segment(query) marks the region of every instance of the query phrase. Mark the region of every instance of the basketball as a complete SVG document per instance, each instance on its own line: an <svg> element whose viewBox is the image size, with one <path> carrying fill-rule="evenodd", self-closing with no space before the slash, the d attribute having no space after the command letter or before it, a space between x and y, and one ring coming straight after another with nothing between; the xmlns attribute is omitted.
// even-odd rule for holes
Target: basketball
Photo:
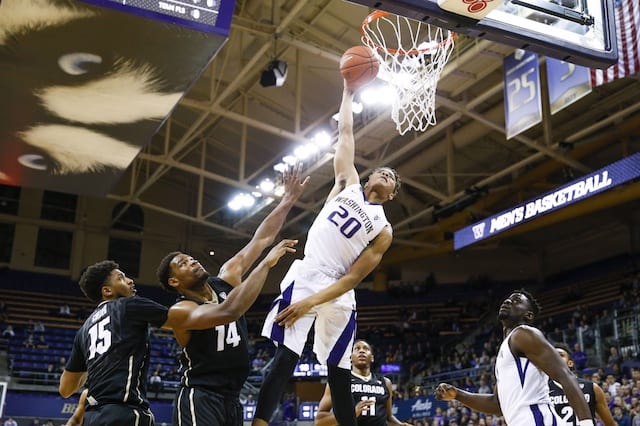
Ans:
<svg viewBox="0 0 640 426"><path fill-rule="evenodd" d="M374 55L370 48L363 46L354 46L345 51L340 60L340 71L347 84L350 89L355 89L370 82L378 76L379 64L378 60Z"/></svg>

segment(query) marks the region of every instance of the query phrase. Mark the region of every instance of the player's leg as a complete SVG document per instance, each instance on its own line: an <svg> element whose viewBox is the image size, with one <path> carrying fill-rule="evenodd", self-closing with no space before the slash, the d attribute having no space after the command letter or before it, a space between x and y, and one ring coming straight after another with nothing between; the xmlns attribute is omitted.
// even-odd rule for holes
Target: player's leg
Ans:
<svg viewBox="0 0 640 426"><path fill-rule="evenodd" d="M104 426L124 424L131 425L150 426L154 426L154 418L150 411L117 404L108 404L92 408L88 408L84 416L83 425L88 426Z"/></svg>
<svg viewBox="0 0 640 426"><path fill-rule="evenodd" d="M252 426L266 426L274 413L286 386L294 370L303 349L315 317L315 312L310 312L294 323L291 327L286 328L275 323L275 316L291 304L313 294L314 289L298 276L296 263L294 263L281 284L281 295L274 301L263 326L262 335L270 339L277 344L276 352L271 364L270 370L261 386Z"/></svg>
<svg viewBox="0 0 640 426"><path fill-rule="evenodd" d="M208 392L201 389L192 388L181 386L178 391L176 397L173 414L173 425L190 426L205 424L213 426L225 425L225 400L222 395L212 392Z"/></svg>
<svg viewBox="0 0 640 426"><path fill-rule="evenodd" d="M282 345L277 347L270 369L260 389L255 414L252 423L253 426L266 426L276 410L278 404L288 382L294 371L296 365L299 359L299 355Z"/></svg>
<svg viewBox="0 0 640 426"><path fill-rule="evenodd" d="M328 380L330 388L333 411L338 424L342 426L356 426L355 406L351 392L351 352L354 340L356 327L356 311L336 304L328 304L319 309L315 325L315 331L314 350L320 362L328 365Z"/></svg>

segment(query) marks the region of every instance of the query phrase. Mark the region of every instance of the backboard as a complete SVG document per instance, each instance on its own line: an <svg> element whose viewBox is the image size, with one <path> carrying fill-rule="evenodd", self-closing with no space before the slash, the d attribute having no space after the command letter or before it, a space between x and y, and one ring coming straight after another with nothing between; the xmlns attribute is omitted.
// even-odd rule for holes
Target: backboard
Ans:
<svg viewBox="0 0 640 426"><path fill-rule="evenodd" d="M613 0L505 0L501 6L492 11L482 19L478 20L439 8L437 0L349 0L369 7L383 10L474 37L484 38L566 61L594 68L605 68L616 62L618 58L613 7Z"/></svg>

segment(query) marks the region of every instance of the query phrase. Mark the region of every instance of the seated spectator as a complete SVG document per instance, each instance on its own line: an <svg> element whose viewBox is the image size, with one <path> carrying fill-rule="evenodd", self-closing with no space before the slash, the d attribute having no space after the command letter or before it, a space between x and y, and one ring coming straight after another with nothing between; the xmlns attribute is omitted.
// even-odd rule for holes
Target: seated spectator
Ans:
<svg viewBox="0 0 640 426"><path fill-rule="evenodd" d="M45 332L45 328L44 324L40 321L39 321L35 323L33 327L33 332L38 333L43 333Z"/></svg>
<svg viewBox="0 0 640 426"><path fill-rule="evenodd" d="M57 368L58 373L61 374L65 370L66 364L66 359L65 357L61 357L60 356L59 361Z"/></svg>
<svg viewBox="0 0 640 426"><path fill-rule="evenodd" d="M610 350L610 354L607 361L607 366L612 368L614 364L619 364L622 362L622 358L619 354L617 347L611 345Z"/></svg>
<svg viewBox="0 0 640 426"><path fill-rule="evenodd" d="M576 371L580 372L586 367L587 363L587 353L583 352L579 343L574 344L574 350L571 355Z"/></svg>
<svg viewBox="0 0 640 426"><path fill-rule="evenodd" d="M2 337L7 338L12 338L16 335L12 325L10 324L6 326L2 333Z"/></svg>
<svg viewBox="0 0 640 426"><path fill-rule="evenodd" d="M149 379L149 389L150 391L155 393L155 398L158 399L158 395L162 390L162 378L160 375L158 370L157 369Z"/></svg>
<svg viewBox="0 0 640 426"><path fill-rule="evenodd" d="M56 370L54 364L50 363L47 366L47 370L42 374L44 384L47 385L57 385L59 382L59 378L60 374Z"/></svg>
<svg viewBox="0 0 640 426"><path fill-rule="evenodd" d="M23 342L23 346L27 348L35 348L35 342L34 337L32 333L31 332Z"/></svg>
<svg viewBox="0 0 640 426"><path fill-rule="evenodd" d="M58 314L59 316L70 317L71 315L71 311L69 305L65 304L63 305L61 305Z"/></svg>
<svg viewBox="0 0 640 426"><path fill-rule="evenodd" d="M9 310L4 301L0 302L0 322L2 322L3 323L8 321Z"/></svg>
<svg viewBox="0 0 640 426"><path fill-rule="evenodd" d="M13 418L9 417L4 423L3 426L18 426L18 424Z"/></svg>
<svg viewBox="0 0 640 426"><path fill-rule="evenodd" d="M35 344L35 347L38 349L48 349L49 347L48 343L46 342L45 337L44 335L40 335L38 339Z"/></svg>
<svg viewBox="0 0 640 426"><path fill-rule="evenodd" d="M620 405L614 405L613 410L613 417L616 422L618 426L631 426L631 421L629 417Z"/></svg>

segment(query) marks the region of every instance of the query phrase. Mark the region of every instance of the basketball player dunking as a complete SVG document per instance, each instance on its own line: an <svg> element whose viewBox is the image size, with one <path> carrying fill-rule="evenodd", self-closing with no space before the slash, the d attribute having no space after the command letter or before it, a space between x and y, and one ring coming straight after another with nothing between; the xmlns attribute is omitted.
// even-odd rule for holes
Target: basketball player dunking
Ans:
<svg viewBox="0 0 640 426"><path fill-rule="evenodd" d="M410 424L401 422L392 413L392 384L390 379L372 372L371 367L374 358L370 344L363 340L357 340L354 345L351 357L352 362L351 379L351 392L356 403L355 410L358 426L382 426L391 425L410 426ZM329 384L327 385L319 405L314 426L337 426L336 418L331 412L332 402Z"/></svg>
<svg viewBox="0 0 640 426"><path fill-rule="evenodd" d="M339 135L334 158L335 183L324 206L309 230L303 259L294 262L281 284L281 295L274 301L261 333L278 344L272 367L260 390L253 426L266 426L274 411L299 358L312 325L315 329L314 351L320 362L328 365L328 377L335 415L340 426L354 426L356 422L350 388L350 357L356 326L354 287L378 265L392 241L392 231L381 204L394 198L400 186L399 178L393 169L386 167L375 169L364 186L360 185L358 172L355 167L355 148L353 130L352 101L353 94L345 83L339 114Z"/></svg>
<svg viewBox="0 0 640 426"><path fill-rule="evenodd" d="M504 339L500 347L495 366L495 370L497 394L474 394L445 383L438 385L435 392L438 400L457 400L472 409L486 413L504 416L506 424L521 426L554 426L565 424L555 413L550 403L548 380L550 377L561 384L570 403L578 419L578 426L594 426L594 422L587 404L575 378L565 363L539 330L531 326L540 309L537 302L527 291L519 290L514 292L502 303L497 317L502 322Z"/></svg>

